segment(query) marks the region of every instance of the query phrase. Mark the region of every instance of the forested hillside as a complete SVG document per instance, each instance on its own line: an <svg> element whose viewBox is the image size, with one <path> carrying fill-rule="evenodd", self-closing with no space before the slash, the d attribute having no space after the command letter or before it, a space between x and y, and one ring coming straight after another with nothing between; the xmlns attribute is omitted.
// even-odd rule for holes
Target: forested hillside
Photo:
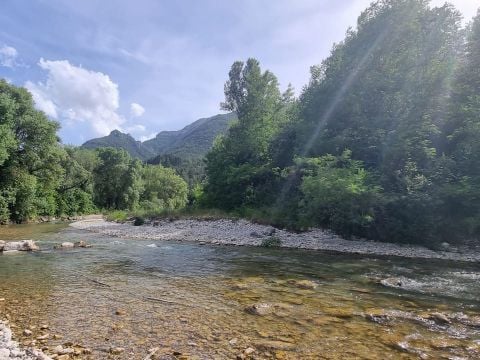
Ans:
<svg viewBox="0 0 480 360"><path fill-rule="evenodd" d="M186 162L202 158L211 148L216 137L221 134L225 133L230 123L236 119L235 113L228 113L200 119L180 130L176 131L163 131L157 134L155 138L143 142L137 141L129 134L124 134L117 130L112 131L108 136L89 140L82 145L83 148L94 149L104 147L112 147L125 150L133 157L143 160L148 160L159 155L164 156L175 156Z"/></svg>
<svg viewBox="0 0 480 360"><path fill-rule="evenodd" d="M261 70L257 60L233 63L225 89L225 101L222 108L237 112L239 120L207 155L207 180L202 201L205 205L265 218L279 225L300 229L315 226L327 227L347 237L355 235L384 241L434 243L445 241L479 240L480 230L480 14L466 30L462 28L460 15L451 4L435 9L422 0L385 0L375 2L359 16L357 29L348 31L344 41L334 46L330 56L319 65L311 67L311 80L296 100L289 93L281 94L276 77L270 72Z"/></svg>

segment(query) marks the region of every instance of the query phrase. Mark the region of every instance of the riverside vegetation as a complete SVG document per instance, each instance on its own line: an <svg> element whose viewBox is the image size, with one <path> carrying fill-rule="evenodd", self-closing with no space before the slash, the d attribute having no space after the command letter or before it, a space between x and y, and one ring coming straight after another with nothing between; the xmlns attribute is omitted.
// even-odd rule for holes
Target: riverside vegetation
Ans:
<svg viewBox="0 0 480 360"><path fill-rule="evenodd" d="M58 125L36 110L29 93L4 81L0 82L0 222L23 222L42 216L76 215L100 210L136 212L146 216L189 208L217 209L291 229L301 230L316 226L328 228L345 237L363 237L382 241L420 243L432 246L445 242L477 242L480 234L480 21L480 14L464 29L459 12L451 4L432 9L424 0L384 0L375 2L359 16L356 30L349 29L344 41L334 46L330 56L320 64L311 68L311 78L297 99L291 87L282 93L274 73L262 71L256 59L233 63L225 89L225 100L222 109L236 113L237 117L224 135L218 137L205 160L205 177L195 174L195 182L183 173L190 186L170 168L144 164L121 149L105 148L90 150L61 145L57 135Z"/></svg>

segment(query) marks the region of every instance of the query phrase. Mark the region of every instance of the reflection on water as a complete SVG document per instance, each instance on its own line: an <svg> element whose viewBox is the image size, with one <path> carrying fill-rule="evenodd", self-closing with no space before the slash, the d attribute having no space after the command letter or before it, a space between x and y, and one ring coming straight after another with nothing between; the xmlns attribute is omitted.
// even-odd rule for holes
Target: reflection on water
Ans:
<svg viewBox="0 0 480 360"><path fill-rule="evenodd" d="M36 238L43 249L51 249L56 242L85 240L96 245L90 249L54 251L49 250L34 254L0 256L0 299L0 317L9 317L22 342L29 343L33 338L22 336L23 328L33 328L34 338L48 333L48 339L37 341L37 345L52 349L59 344L72 343L79 352L89 347L93 353L74 357L88 359L144 359L152 348L159 347L152 359L234 359L250 346L256 351L251 355L258 359L361 359L480 358L480 268L478 264L343 256L304 251L227 247L157 241L119 240L70 229L49 228L38 225L34 227L10 227L8 235L1 227L0 238ZM120 355L108 354L113 347L125 348ZM256 303L258 310L244 311ZM49 329L39 329L45 323Z"/></svg>

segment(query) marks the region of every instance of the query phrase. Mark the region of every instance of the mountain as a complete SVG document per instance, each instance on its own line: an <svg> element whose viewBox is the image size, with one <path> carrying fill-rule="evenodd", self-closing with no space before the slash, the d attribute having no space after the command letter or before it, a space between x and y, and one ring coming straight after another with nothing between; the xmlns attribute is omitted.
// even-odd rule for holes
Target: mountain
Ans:
<svg viewBox="0 0 480 360"><path fill-rule="evenodd" d="M107 136L90 140L84 143L82 147L87 148L112 147L125 149L132 156L143 160L147 160L158 155L172 155L184 159L197 159L202 157L209 151L213 144L214 139L219 135L225 133L230 123L236 119L236 114L232 113L216 115L212 117L200 119L177 131L163 131L157 134L155 138L143 142L137 141L129 134L124 134L117 130L113 131Z"/></svg>
<svg viewBox="0 0 480 360"><path fill-rule="evenodd" d="M156 155L157 154L152 153L150 149L144 146L141 141L136 141L131 135L123 133L117 130L113 130L108 136L106 136L89 140L82 145L83 148L93 149L97 148L106 147L112 147L120 149L124 149L133 157L138 158L143 160L148 159Z"/></svg>

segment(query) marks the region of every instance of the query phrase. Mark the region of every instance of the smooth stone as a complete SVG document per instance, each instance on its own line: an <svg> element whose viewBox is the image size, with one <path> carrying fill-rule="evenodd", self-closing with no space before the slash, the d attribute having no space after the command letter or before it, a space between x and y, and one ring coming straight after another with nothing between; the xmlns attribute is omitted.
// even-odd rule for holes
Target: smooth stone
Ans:
<svg viewBox="0 0 480 360"><path fill-rule="evenodd" d="M24 335L26 336L30 336L32 335L32 331L28 329L25 329L23 332Z"/></svg>
<svg viewBox="0 0 480 360"><path fill-rule="evenodd" d="M249 348L245 349L243 353L248 356L249 355L253 354L255 351L255 349L251 347L247 347Z"/></svg>
<svg viewBox="0 0 480 360"><path fill-rule="evenodd" d="M114 355L118 355L124 352L125 350L124 348L118 347L113 347L112 349L111 347L109 352Z"/></svg>
<svg viewBox="0 0 480 360"><path fill-rule="evenodd" d="M451 322L451 320L444 314L436 312L437 313L433 313L428 316L428 319L435 321L435 322L443 325L452 323Z"/></svg>
<svg viewBox="0 0 480 360"><path fill-rule="evenodd" d="M250 314L260 316L264 316L272 313L274 309L272 305L270 304L265 303L262 303L258 304L254 304L245 308L245 311Z"/></svg>

